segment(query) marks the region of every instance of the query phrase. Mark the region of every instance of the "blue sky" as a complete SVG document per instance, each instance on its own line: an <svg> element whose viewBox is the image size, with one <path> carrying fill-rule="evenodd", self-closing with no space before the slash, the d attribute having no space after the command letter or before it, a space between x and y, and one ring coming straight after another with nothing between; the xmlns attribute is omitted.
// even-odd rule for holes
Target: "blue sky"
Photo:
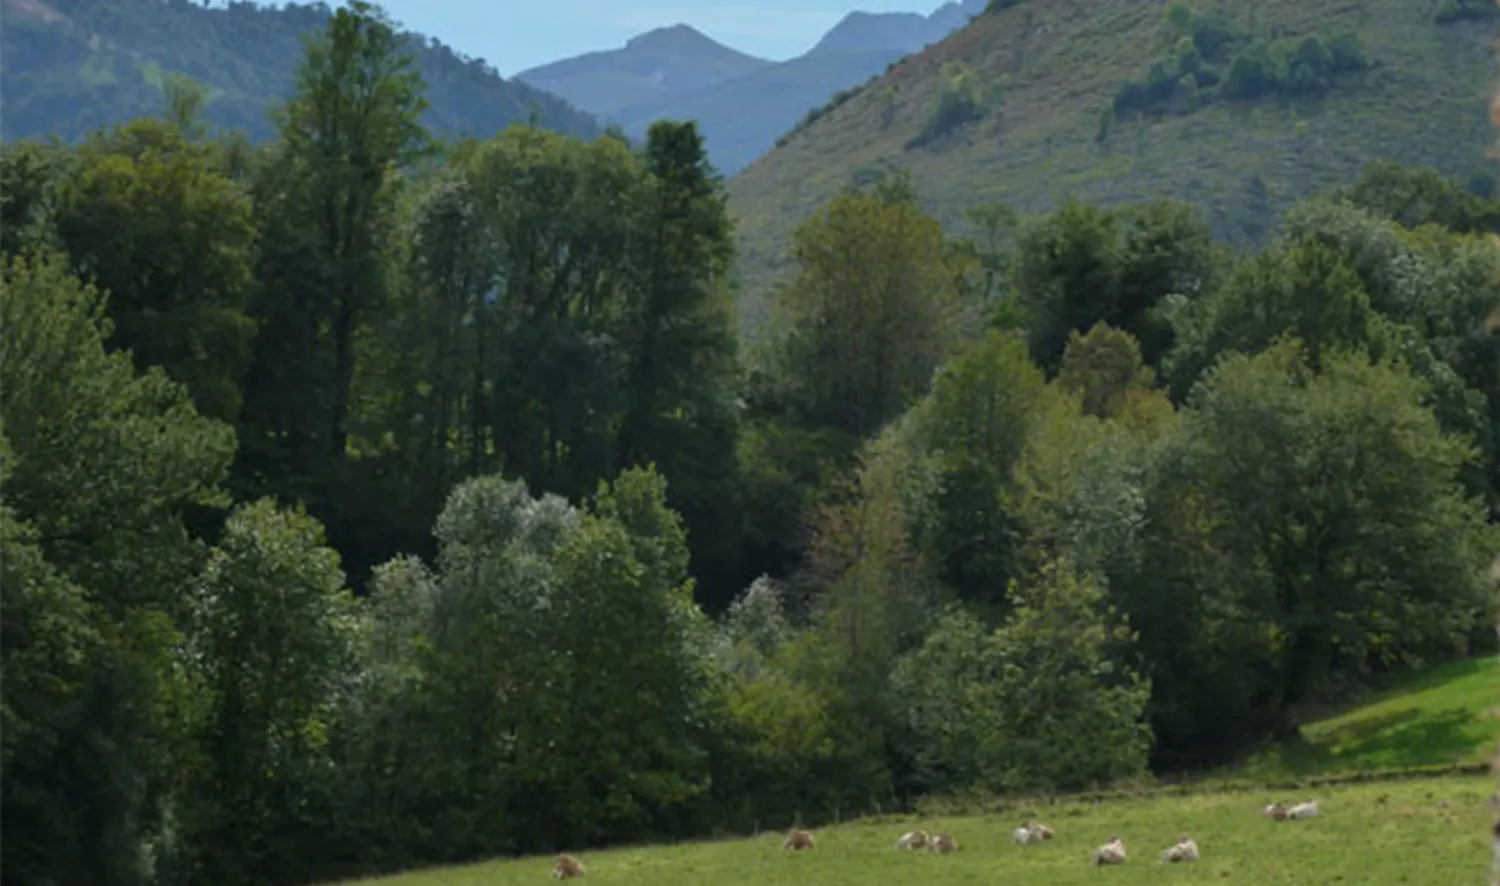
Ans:
<svg viewBox="0 0 1500 886"><path fill-rule="evenodd" d="M849 11L912 11L928 14L944 0L670 0L399 0L385 0L379 4L406 28L432 36L465 53L486 59L505 77L540 64L591 51L619 48L630 36L659 27L686 22L721 43L745 52L777 60L800 55Z"/></svg>

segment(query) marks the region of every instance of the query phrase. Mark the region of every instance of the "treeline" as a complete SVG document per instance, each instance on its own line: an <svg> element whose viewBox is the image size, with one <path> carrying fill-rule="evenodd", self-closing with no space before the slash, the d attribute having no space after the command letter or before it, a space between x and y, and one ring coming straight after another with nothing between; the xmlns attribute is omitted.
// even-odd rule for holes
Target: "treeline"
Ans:
<svg viewBox="0 0 1500 886"><path fill-rule="evenodd" d="M1260 740L1294 735L1302 713L1405 670L1491 647L1500 411L1500 253L1488 239L1500 208L1426 172L1379 166L1353 187L1300 205L1261 252L1238 256L1213 241L1195 209L1167 202L1105 210L1073 202L1034 219L986 205L959 239L920 209L905 178L842 193L800 227L764 339L741 349L732 322L732 233L721 188L693 125L660 121L638 149L611 135L588 143L522 125L489 140L436 144L420 125L423 86L379 10L357 4L330 16L266 145L203 131L200 92L174 85L168 115L100 131L79 146L9 144L0 157L0 471L3 563L0 851L4 884L296 883L489 856L814 823L936 793L1070 790L1228 758Z"/></svg>

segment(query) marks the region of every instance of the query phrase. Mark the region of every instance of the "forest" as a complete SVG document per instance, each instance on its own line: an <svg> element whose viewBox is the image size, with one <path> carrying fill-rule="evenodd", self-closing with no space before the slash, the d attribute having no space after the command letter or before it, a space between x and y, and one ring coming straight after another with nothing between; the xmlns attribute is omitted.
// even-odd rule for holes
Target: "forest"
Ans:
<svg viewBox="0 0 1500 886"><path fill-rule="evenodd" d="M4 885L292 884L502 855L747 832L906 806L919 796L1073 791L1202 769L1296 732L1310 712L1431 664L1493 650L1500 420L1499 204L1424 170L1380 163L1351 185L1298 204L1265 248L1238 253L1215 241L1197 209L1171 201L1104 208L1071 200L1038 217L983 205L960 238L922 209L918 182L896 175L840 193L799 226L768 327L740 340L730 208L693 123L658 121L638 147L609 132L590 142L519 123L490 139L437 140L422 124L425 85L382 11L358 2L330 14L264 144L204 124L202 89L173 78L166 113L97 131L79 143L9 142L0 155L0 323L1 850Z"/></svg>

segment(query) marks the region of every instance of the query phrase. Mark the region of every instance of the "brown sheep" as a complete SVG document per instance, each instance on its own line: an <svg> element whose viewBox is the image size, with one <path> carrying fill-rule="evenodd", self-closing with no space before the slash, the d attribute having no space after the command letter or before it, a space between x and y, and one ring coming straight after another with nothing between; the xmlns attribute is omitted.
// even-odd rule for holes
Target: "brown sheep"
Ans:
<svg viewBox="0 0 1500 886"><path fill-rule="evenodd" d="M783 850L798 851L815 849L815 841L812 833L808 830L793 828L788 833L783 845Z"/></svg>
<svg viewBox="0 0 1500 886"><path fill-rule="evenodd" d="M551 877L555 879L563 879L584 876L586 872L581 862L572 856L565 854L559 854L556 859L556 865L551 873Z"/></svg>

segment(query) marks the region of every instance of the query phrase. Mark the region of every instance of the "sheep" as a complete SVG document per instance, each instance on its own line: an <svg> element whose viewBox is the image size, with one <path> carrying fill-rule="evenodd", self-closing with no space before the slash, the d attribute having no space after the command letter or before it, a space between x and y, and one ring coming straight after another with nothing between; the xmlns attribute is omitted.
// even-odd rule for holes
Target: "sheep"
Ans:
<svg viewBox="0 0 1500 886"><path fill-rule="evenodd" d="M1274 821L1284 821L1287 817L1288 811L1286 806L1280 802L1276 802L1265 807L1263 811L1264 815Z"/></svg>
<svg viewBox="0 0 1500 886"><path fill-rule="evenodd" d="M937 852L941 854L949 854L958 851L958 844L955 838L948 834L944 833L939 833L931 836L927 845L929 850Z"/></svg>
<svg viewBox="0 0 1500 886"><path fill-rule="evenodd" d="M582 863L572 856L565 854L559 854L556 858L556 865L550 874L553 879L563 879L581 876L585 875L586 871Z"/></svg>
<svg viewBox="0 0 1500 886"><path fill-rule="evenodd" d="M1287 812L1287 818L1291 820L1301 820L1319 817L1321 813L1319 805L1316 799L1293 805Z"/></svg>
<svg viewBox="0 0 1500 886"><path fill-rule="evenodd" d="M1161 855L1161 861L1165 863L1190 862L1197 862L1200 858L1198 846L1187 834L1181 834L1174 845L1163 851Z"/></svg>
<svg viewBox="0 0 1500 886"><path fill-rule="evenodd" d="M902 851L910 851L922 849L927 846L929 839L928 833L923 828L903 834L895 844L895 848Z"/></svg>
<svg viewBox="0 0 1500 886"><path fill-rule="evenodd" d="M815 849L815 843L813 835L810 831L794 828L789 831L783 845L783 850L798 851Z"/></svg>
<svg viewBox="0 0 1500 886"><path fill-rule="evenodd" d="M1018 843L1025 844L1041 840L1053 840L1054 833L1051 828L1032 819L1025 822L1013 831L1013 840Z"/></svg>
<svg viewBox="0 0 1500 886"><path fill-rule="evenodd" d="M1093 864L1099 866L1110 864L1123 864L1127 859L1126 849L1121 838L1117 835L1111 835L1108 841L1097 849L1093 856Z"/></svg>

